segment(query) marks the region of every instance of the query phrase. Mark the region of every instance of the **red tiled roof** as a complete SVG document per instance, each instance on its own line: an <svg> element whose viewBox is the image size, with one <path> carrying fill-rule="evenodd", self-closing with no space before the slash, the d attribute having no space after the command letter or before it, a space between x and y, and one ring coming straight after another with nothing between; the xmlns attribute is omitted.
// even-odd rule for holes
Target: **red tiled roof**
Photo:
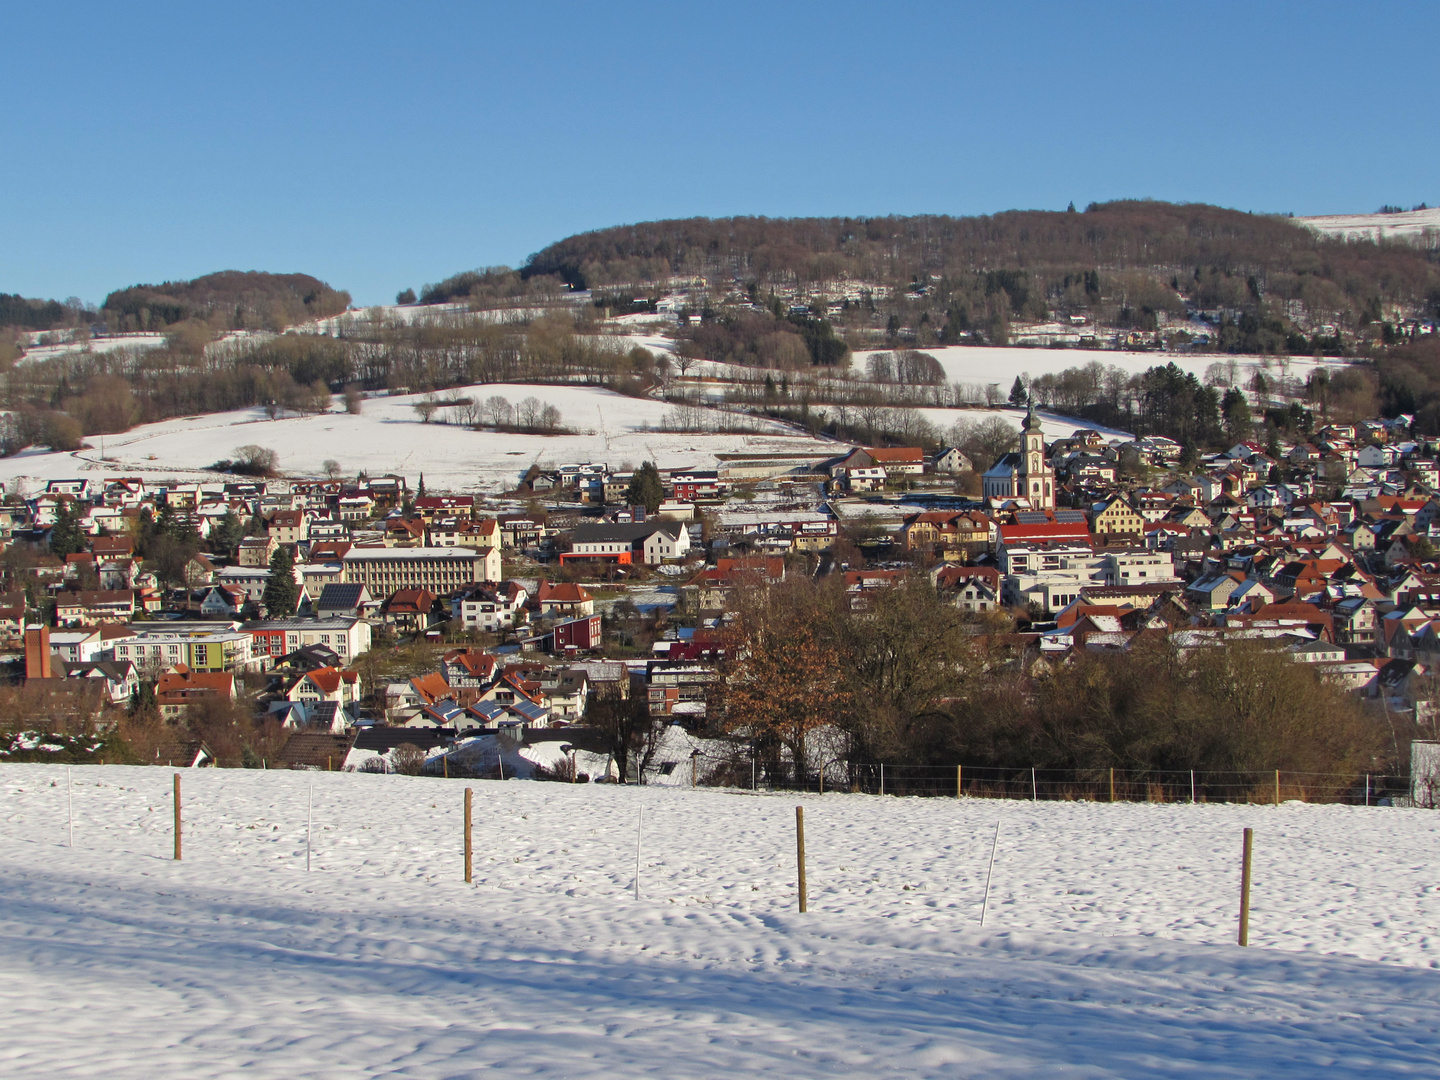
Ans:
<svg viewBox="0 0 1440 1080"><path fill-rule="evenodd" d="M924 449L917 447L895 447L883 448L865 447L865 453L875 462L890 462L894 463L924 461Z"/></svg>

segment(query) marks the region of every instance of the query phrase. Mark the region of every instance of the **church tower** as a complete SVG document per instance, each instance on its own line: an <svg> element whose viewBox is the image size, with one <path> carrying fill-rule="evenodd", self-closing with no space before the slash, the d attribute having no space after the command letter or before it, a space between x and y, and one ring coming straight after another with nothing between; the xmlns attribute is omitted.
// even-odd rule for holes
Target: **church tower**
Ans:
<svg viewBox="0 0 1440 1080"><path fill-rule="evenodd" d="M1016 495L1028 499L1035 509L1052 509L1056 506L1054 474L1048 462L1043 433L1039 419L1035 415L1032 401L1027 413L1022 431L1019 467L1017 471Z"/></svg>

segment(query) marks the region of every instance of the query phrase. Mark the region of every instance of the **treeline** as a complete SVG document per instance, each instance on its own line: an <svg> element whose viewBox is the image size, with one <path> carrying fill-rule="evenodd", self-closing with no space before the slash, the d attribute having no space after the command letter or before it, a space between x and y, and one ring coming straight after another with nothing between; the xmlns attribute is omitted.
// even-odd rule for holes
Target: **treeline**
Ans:
<svg viewBox="0 0 1440 1080"><path fill-rule="evenodd" d="M193 319L172 326L162 347L144 351L76 352L14 368L3 376L3 405L13 413L0 432L0 448L9 453L29 444L74 449L82 436L115 433L137 424L173 417L261 406L271 414L313 412L330 407L333 394L346 394L347 407L360 408L361 391L436 392L463 385L498 382L591 384L633 394L645 393L661 375L657 356L591 333L568 313L506 325L462 313L416 323L358 321L338 337L296 333L232 342L212 342L213 330ZM559 431L558 416L511 419L509 427Z"/></svg>
<svg viewBox="0 0 1440 1080"><path fill-rule="evenodd" d="M599 230L570 237L535 253L520 270L521 278L558 278L577 288L664 283L674 276L702 277L718 288L740 282L797 287L859 281L886 286L892 297L860 303L857 317L884 325L893 318L913 334L929 333L932 340L959 341L979 330L990 342L1003 344L1009 318L1042 318L1047 310L1096 313L1113 325L1153 326L1159 312L1178 312L1186 299L1203 308L1230 308L1258 313L1260 301L1270 304L1269 317L1284 321L1285 303L1298 300L1311 313L1325 313L1350 326L1359 326L1391 304L1434 309L1440 298L1440 269L1412 245L1321 237L1286 217L1250 214L1199 204L1122 201L1090 205L1084 212L1014 211L982 217L752 218L670 220Z"/></svg>
<svg viewBox="0 0 1440 1080"><path fill-rule="evenodd" d="M1278 769L1323 773L1364 773L1400 756L1387 728L1344 691L1286 653L1263 643L1244 643L1179 653L1163 635L1120 654L1079 653L1056 665L1030 661L1003 636L1007 620L966 615L944 602L921 572L889 588L868 592L858 610L835 575L817 581L805 576L744 590L729 635L726 672L710 714L721 731L791 755L803 773L819 763L807 760L817 731L835 725L845 734L845 753L851 761L953 766L955 762L1016 768L1123 769L1241 771Z"/></svg>
<svg viewBox="0 0 1440 1080"><path fill-rule="evenodd" d="M163 330L188 320L198 320L217 330L268 330L277 332L297 323L341 314L349 307L350 295L309 275L224 271L191 280L128 287L107 295L100 312L113 332Z"/></svg>
<svg viewBox="0 0 1440 1080"><path fill-rule="evenodd" d="M77 303L64 303L54 300L29 299L16 294L0 293L0 327L7 327L23 330L40 331L74 325L84 313Z"/></svg>
<svg viewBox="0 0 1440 1080"><path fill-rule="evenodd" d="M1431 335L1390 351L1375 361L1380 406L1386 416L1414 415L1416 433L1433 436L1440 433L1440 340Z"/></svg>
<svg viewBox="0 0 1440 1080"><path fill-rule="evenodd" d="M686 324L677 330L677 352L681 357L700 358L740 365L795 370L811 367L845 367L850 363L850 349L828 320L799 312L789 312L776 300L767 311L728 313Z"/></svg>
<svg viewBox="0 0 1440 1080"><path fill-rule="evenodd" d="M419 303L426 305L466 301L475 306L525 300L545 301L555 299L568 290L566 284L557 277L537 276L525 276L509 267L498 266L456 274L438 283L424 285L419 296Z"/></svg>

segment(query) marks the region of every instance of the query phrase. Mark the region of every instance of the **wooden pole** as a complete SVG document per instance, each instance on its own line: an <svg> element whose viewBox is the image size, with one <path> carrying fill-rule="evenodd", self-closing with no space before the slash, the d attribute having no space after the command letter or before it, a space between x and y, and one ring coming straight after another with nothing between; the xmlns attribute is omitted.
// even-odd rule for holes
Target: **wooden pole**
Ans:
<svg viewBox="0 0 1440 1080"><path fill-rule="evenodd" d="M464 879L467 884L472 882L472 789L468 786L464 791Z"/></svg>
<svg viewBox="0 0 1440 1080"><path fill-rule="evenodd" d="M448 755L442 755L442 769L443 777L448 779Z"/></svg>
<svg viewBox="0 0 1440 1080"><path fill-rule="evenodd" d="M71 780L71 769L67 765L67 807L68 829L68 846L73 849L73 792Z"/></svg>
<svg viewBox="0 0 1440 1080"><path fill-rule="evenodd" d="M818 782L818 792L823 795L824 775L824 769L825 763L822 758L819 769Z"/></svg>
<svg viewBox="0 0 1440 1080"><path fill-rule="evenodd" d="M957 799L961 798L963 794L963 765L957 765Z"/></svg>
<svg viewBox="0 0 1440 1080"><path fill-rule="evenodd" d="M1112 804L1115 800L1114 767L1109 768L1109 800Z"/></svg>
<svg viewBox="0 0 1440 1080"><path fill-rule="evenodd" d="M752 752L752 791L758 791L758 786L756 760L756 757Z"/></svg>
<svg viewBox="0 0 1440 1080"><path fill-rule="evenodd" d="M181 778L179 773L175 773L173 779L174 827L174 861L182 861L182 827L181 804Z"/></svg>
<svg viewBox="0 0 1440 1080"><path fill-rule="evenodd" d="M1036 776L1036 769L1032 765L1032 801L1038 801L1038 786Z"/></svg>
<svg viewBox="0 0 1440 1080"><path fill-rule="evenodd" d="M697 772L698 768L696 755L692 752L691 758L692 764L692 790L697 786Z"/></svg>
<svg viewBox="0 0 1440 1080"><path fill-rule="evenodd" d="M1195 772L1192 768L1190 771L1190 788L1191 800L1192 806L1196 801L1195 776Z"/></svg>
<svg viewBox="0 0 1440 1080"><path fill-rule="evenodd" d="M1250 892L1252 868L1252 848L1253 828L1246 827L1243 832L1241 895L1238 936L1238 945L1248 947L1248 929L1250 909Z"/></svg>
<svg viewBox="0 0 1440 1080"><path fill-rule="evenodd" d="M982 910L980 924L983 928L988 908L988 897L996 854L998 847L998 836L1001 824L997 818L992 846L992 851L988 866L982 902Z"/></svg>
<svg viewBox="0 0 1440 1080"><path fill-rule="evenodd" d="M881 762L879 772L879 793L882 797L884 794L884 766Z"/></svg>
<svg viewBox="0 0 1440 1080"><path fill-rule="evenodd" d="M1280 804L1280 769L1275 769L1274 792L1274 801L1277 808Z"/></svg>
<svg viewBox="0 0 1440 1080"><path fill-rule="evenodd" d="M803 807L796 806L796 830L798 885L798 910L802 913L807 912L807 886L806 879Z"/></svg>
<svg viewBox="0 0 1440 1080"><path fill-rule="evenodd" d="M1368 808L1370 804L1370 775L1366 773L1365 782L1365 804Z"/></svg>

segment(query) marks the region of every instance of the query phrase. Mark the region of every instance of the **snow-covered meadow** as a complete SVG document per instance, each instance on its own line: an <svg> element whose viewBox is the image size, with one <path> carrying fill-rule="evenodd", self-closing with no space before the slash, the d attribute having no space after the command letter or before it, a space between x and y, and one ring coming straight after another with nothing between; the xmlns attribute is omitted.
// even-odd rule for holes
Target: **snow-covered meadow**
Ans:
<svg viewBox="0 0 1440 1080"><path fill-rule="evenodd" d="M672 407L659 400L627 397L598 387L567 385L489 384L456 388L437 397L506 398L513 406L531 396L560 410L562 426L574 434L543 436L468 429L442 409L432 423L423 423L413 406L426 395L399 395L367 398L359 416L340 411L338 403L325 413L269 419L260 407L146 424L103 440L92 436L90 448L72 454L31 450L0 461L0 481L25 476L46 480L94 473L216 477L200 470L249 443L276 450L281 471L287 475L322 476L324 461L335 460L346 475L397 473L413 478L422 471L431 489L494 491L513 487L531 465L594 461L616 466L653 459L667 468L714 468L716 453L830 448L833 444L802 436L774 421L724 415L716 420L753 426L756 434L677 434L658 431Z"/></svg>
<svg viewBox="0 0 1440 1080"><path fill-rule="evenodd" d="M1258 368L1267 371L1271 377L1282 373L1304 380L1316 366L1333 367L1343 364L1343 360L1317 360L1313 357L1278 357L1203 353L1170 353L1149 351L1057 349L984 346L941 346L920 350L935 357L944 368L947 381L980 388L995 384L1002 395L1007 395L1017 375L1028 379L1097 363L1105 367L1116 366L1135 376L1153 367L1173 364L1203 381L1212 366L1235 363L1237 379L1244 384ZM857 374L865 372L869 357L884 350L870 350L854 353L853 367Z"/></svg>
<svg viewBox="0 0 1440 1080"><path fill-rule="evenodd" d="M1432 245L1440 230L1440 207L1386 214L1328 215L1298 218L1298 222L1320 233L1350 239L1402 239L1414 241L1428 240Z"/></svg>
<svg viewBox="0 0 1440 1080"><path fill-rule="evenodd" d="M171 770L103 767L63 767L0 766L0 1059L8 1076L523 1076L848 1076L1275 1077L1431 1075L1440 1050L1440 887L1435 876L1440 820L1433 812L1387 808L1116 805L768 794L346 774L184 770L185 861L171 862ZM1241 827L1257 829L1251 948L1234 946ZM805 805L810 911L795 912L794 805ZM475 884L462 883L462 791L475 788ZM978 918L997 820L1000 826L986 926ZM306 802L313 796L312 870L306 872ZM637 824L643 809L639 899L634 896ZM74 799L74 846L68 848L67 799Z"/></svg>

